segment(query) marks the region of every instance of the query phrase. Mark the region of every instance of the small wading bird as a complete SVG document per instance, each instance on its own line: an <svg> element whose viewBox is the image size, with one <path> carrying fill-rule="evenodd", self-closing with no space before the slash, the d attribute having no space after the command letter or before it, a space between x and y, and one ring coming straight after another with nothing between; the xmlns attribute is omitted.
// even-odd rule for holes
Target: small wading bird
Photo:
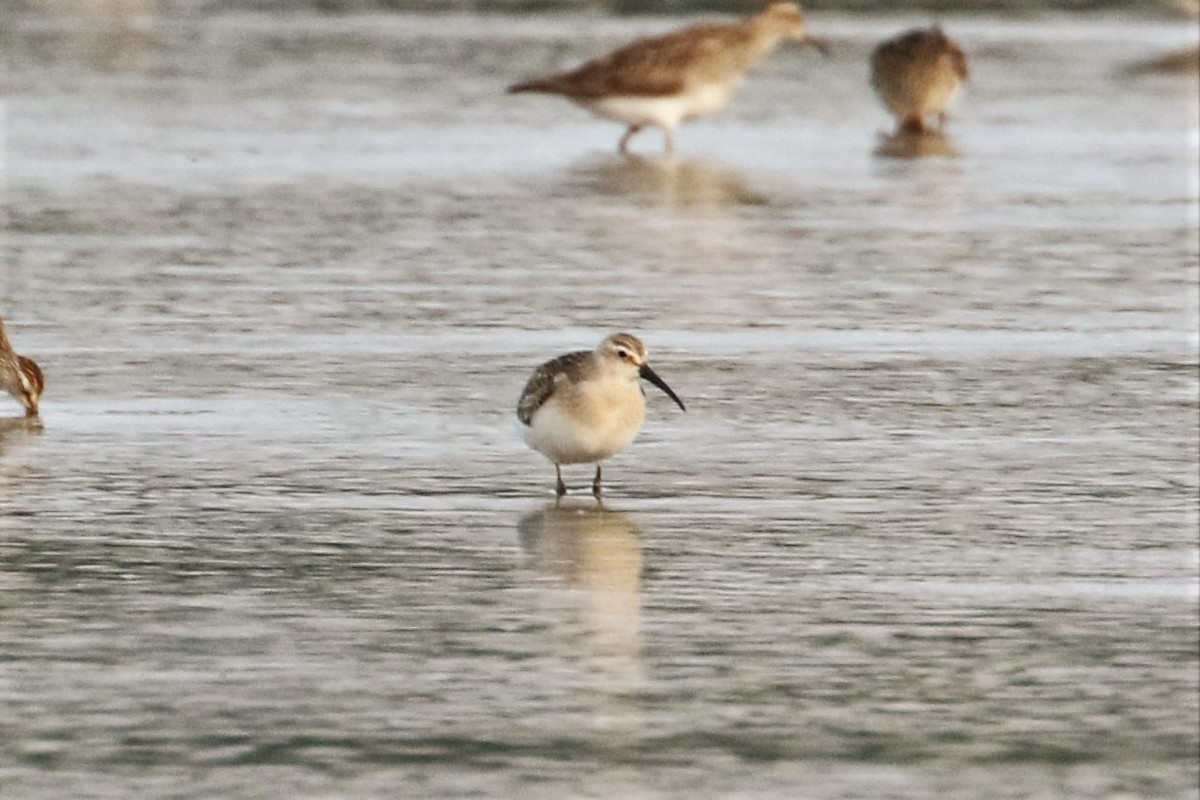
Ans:
<svg viewBox="0 0 1200 800"><path fill-rule="evenodd" d="M44 388L44 377L40 368L33 360L15 353L8 339L3 320L0 318L0 386L18 400L24 406L26 417L34 417L38 415L38 403Z"/></svg>
<svg viewBox="0 0 1200 800"><path fill-rule="evenodd" d="M644 378L666 393L682 410L686 410L682 401L648 364L646 348L638 338L628 333L617 333L606 337L595 350L571 352L546 362L534 371L518 401L517 416L522 424L526 444L556 464L556 496L560 498L567 492L561 473L561 464L593 463L597 465L592 487L593 495L600 501L602 493L600 462L618 453L634 440L644 421L645 395L638 379Z"/></svg>
<svg viewBox="0 0 1200 800"><path fill-rule="evenodd" d="M825 42L808 36L802 10L793 2L772 2L759 14L737 24L707 24L690 27L661 36L641 39L569 72L555 74L508 87L510 93L534 92L561 95L596 115L629 126L619 143L618 152L626 153L630 139L647 125L664 130L666 152L674 153L674 133L680 123L711 114L723 107L743 80L747 71L785 40L807 43L827 52Z"/></svg>
<svg viewBox="0 0 1200 800"><path fill-rule="evenodd" d="M938 27L911 30L885 41L876 47L870 59L872 85L881 100L897 121L897 133L924 133L930 131L929 118L936 117L938 129L946 122L946 111L959 93L962 83L968 79L968 68L965 55L961 48Z"/></svg>

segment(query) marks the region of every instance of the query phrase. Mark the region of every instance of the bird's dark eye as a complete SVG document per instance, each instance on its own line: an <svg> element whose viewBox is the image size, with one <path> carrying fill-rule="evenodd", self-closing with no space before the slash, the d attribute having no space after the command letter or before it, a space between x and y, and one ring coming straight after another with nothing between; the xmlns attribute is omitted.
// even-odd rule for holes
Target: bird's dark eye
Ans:
<svg viewBox="0 0 1200 800"><path fill-rule="evenodd" d="M619 358L624 359L628 358L628 352L624 350L619 350L617 351Z"/></svg>

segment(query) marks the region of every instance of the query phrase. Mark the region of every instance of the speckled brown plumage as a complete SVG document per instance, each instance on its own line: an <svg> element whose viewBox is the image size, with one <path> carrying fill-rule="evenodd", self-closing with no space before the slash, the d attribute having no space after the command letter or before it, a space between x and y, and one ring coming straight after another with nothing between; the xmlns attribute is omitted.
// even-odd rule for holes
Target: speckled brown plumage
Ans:
<svg viewBox="0 0 1200 800"><path fill-rule="evenodd" d="M593 355L592 351L576 351L559 356L536 368L526 385L518 402L517 413L518 418L524 425L530 425L534 414L551 396L558 385L565 381L576 381L580 379Z"/></svg>
<svg viewBox="0 0 1200 800"><path fill-rule="evenodd" d="M26 416L32 417L38 414L40 397L45 387L44 374L38 365L31 359L15 353L10 342L2 319L0 319L0 386L20 402L24 408Z"/></svg>

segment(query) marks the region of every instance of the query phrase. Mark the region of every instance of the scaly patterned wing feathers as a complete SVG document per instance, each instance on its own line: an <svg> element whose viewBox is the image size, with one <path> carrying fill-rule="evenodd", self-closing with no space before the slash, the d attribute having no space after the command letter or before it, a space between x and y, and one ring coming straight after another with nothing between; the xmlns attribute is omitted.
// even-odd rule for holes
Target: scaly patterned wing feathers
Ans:
<svg viewBox="0 0 1200 800"><path fill-rule="evenodd" d="M525 386L517 406L517 417L524 425L530 425L534 414L553 394L561 380L574 377L592 356L591 351L577 351L560 356L547 362L536 369Z"/></svg>

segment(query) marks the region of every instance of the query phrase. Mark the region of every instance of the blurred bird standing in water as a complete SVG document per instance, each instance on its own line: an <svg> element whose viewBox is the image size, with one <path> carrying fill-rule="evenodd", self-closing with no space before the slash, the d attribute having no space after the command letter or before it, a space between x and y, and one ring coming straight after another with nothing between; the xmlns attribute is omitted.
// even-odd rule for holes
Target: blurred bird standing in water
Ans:
<svg viewBox="0 0 1200 800"><path fill-rule="evenodd" d="M509 86L509 93L536 92L563 96L597 116L623 123L629 127L619 142L618 152L626 153L630 139L648 125L664 131L666 152L674 153L675 129L683 122L714 113L727 103L750 68L786 40L810 44L825 52L825 43L808 35L803 14L794 2L772 2L760 13L736 24L701 24L660 36L640 39L605 56L593 60L572 71L556 74Z"/></svg>
<svg viewBox="0 0 1200 800"><path fill-rule="evenodd" d="M872 85L881 100L898 122L897 133L924 133L932 130L928 119L935 118L939 129L944 126L948 108L956 98L969 73L966 57L961 48L938 27L915 29L885 41L876 47L870 59Z"/></svg>

